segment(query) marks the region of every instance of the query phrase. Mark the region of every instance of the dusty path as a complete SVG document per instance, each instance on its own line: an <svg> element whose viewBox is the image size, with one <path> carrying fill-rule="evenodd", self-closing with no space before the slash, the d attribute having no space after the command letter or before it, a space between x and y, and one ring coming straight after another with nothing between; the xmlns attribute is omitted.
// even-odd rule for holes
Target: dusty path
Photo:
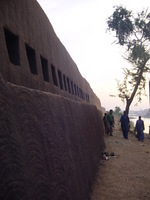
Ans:
<svg viewBox="0 0 150 200"><path fill-rule="evenodd" d="M114 130L113 136L105 136L106 150L109 154L112 150L115 155L114 157L110 156L108 160L102 160L100 163L100 168L99 173L97 179L93 188L93 192L91 196L91 200L140 200L138 199L145 200L150 200L150 137L148 134L144 142L138 142L136 138L131 132L129 135L129 139L127 140L124 139L121 132L116 127Z"/></svg>

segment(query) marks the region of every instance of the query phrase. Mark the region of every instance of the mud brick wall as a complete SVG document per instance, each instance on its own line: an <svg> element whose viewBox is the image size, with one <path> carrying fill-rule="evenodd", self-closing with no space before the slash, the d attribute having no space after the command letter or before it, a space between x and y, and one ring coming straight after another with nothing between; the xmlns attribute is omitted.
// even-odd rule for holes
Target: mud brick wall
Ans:
<svg viewBox="0 0 150 200"><path fill-rule="evenodd" d="M89 84L81 75L76 65L65 48L56 35L48 19L36 0L0 0L0 34L1 38L0 43L0 200L88 200L89 196L94 179L98 170L101 153L105 146L103 137L104 131L102 116L102 109L100 101L91 88Z"/></svg>
<svg viewBox="0 0 150 200"><path fill-rule="evenodd" d="M101 106L100 101L94 93L89 84L81 75L77 66L59 39L56 35L50 22L36 0L13 0L9 1L0 0L0 34L1 38L0 43L0 71L4 79L12 83L30 88L36 89L61 95L74 100L88 102L96 105L99 110L101 110Z"/></svg>
<svg viewBox="0 0 150 200"><path fill-rule="evenodd" d="M88 200L92 184L98 169L99 160L101 157L101 152L104 145L101 133L103 130L101 116L96 106L83 103L75 102L59 96L25 88L6 83L1 80L0 87L0 160L0 199L3 200L12 199L10 200L25 199L32 200L36 199L41 200L47 199L58 200L68 199L69 200Z"/></svg>

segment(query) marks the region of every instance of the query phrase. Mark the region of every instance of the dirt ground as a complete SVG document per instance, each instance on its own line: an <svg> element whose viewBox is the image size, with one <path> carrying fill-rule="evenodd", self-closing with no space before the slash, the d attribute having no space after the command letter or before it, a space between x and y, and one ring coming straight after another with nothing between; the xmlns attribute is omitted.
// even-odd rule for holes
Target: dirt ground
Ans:
<svg viewBox="0 0 150 200"><path fill-rule="evenodd" d="M137 141L137 139L133 133L129 133L129 137L128 140L124 139L121 131L119 125L115 125L113 133L113 136L109 136L105 135L105 141L106 147L105 151L109 154L113 151L115 156L108 156L108 160L101 160L100 162L99 173L96 181L94 185L92 194L91 195L91 200L150 200L150 136L145 134L145 138L144 142Z"/></svg>

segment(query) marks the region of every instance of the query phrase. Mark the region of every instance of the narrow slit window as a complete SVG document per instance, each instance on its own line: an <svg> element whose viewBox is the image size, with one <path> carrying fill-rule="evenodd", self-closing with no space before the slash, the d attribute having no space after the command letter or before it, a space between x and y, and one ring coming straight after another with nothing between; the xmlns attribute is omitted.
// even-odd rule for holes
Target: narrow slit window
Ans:
<svg viewBox="0 0 150 200"><path fill-rule="evenodd" d="M81 97L84 101L84 93L81 89Z"/></svg>
<svg viewBox="0 0 150 200"><path fill-rule="evenodd" d="M86 93L86 102L88 102L88 95Z"/></svg>
<svg viewBox="0 0 150 200"><path fill-rule="evenodd" d="M60 70L58 70L58 76L59 80L60 88L63 89L63 85L62 74Z"/></svg>
<svg viewBox="0 0 150 200"><path fill-rule="evenodd" d="M37 75L38 74L37 71L36 57L35 50L27 44L25 44L26 50L27 55L30 69L32 74L36 74Z"/></svg>
<svg viewBox="0 0 150 200"><path fill-rule="evenodd" d="M71 80L71 84L72 94L74 94L73 82Z"/></svg>
<svg viewBox="0 0 150 200"><path fill-rule="evenodd" d="M89 97L88 93L87 95L86 93L86 101L89 102L90 102Z"/></svg>
<svg viewBox="0 0 150 200"><path fill-rule="evenodd" d="M82 100L83 96L82 89L80 89L80 97Z"/></svg>
<svg viewBox="0 0 150 200"><path fill-rule="evenodd" d="M83 91L83 100L85 100L85 93Z"/></svg>
<svg viewBox="0 0 150 200"><path fill-rule="evenodd" d="M41 63L42 67L43 77L46 82L49 82L49 76L48 67L48 63L47 59L46 59L41 56Z"/></svg>
<svg viewBox="0 0 150 200"><path fill-rule="evenodd" d="M53 81L54 85L58 86L58 83L56 74L55 65L54 67L51 63L51 68Z"/></svg>
<svg viewBox="0 0 150 200"><path fill-rule="evenodd" d="M70 81L69 78L67 78L67 82L69 93L71 93L70 85Z"/></svg>
<svg viewBox="0 0 150 200"><path fill-rule="evenodd" d="M63 77L64 85L66 92L67 90L66 78L64 74Z"/></svg>
<svg viewBox="0 0 150 200"><path fill-rule="evenodd" d="M79 89L77 85L77 95L79 98Z"/></svg>
<svg viewBox="0 0 150 200"><path fill-rule="evenodd" d="M81 95L82 92L80 88L79 89L79 97L82 98L82 93Z"/></svg>
<svg viewBox="0 0 150 200"><path fill-rule="evenodd" d="M21 66L20 65L20 60L19 45L19 37L14 34L6 29L4 28L5 37L7 49L9 57L10 62L14 64L15 65Z"/></svg>
<svg viewBox="0 0 150 200"><path fill-rule="evenodd" d="M74 84L74 87L75 95L77 95L77 91L76 84Z"/></svg>
<svg viewBox="0 0 150 200"><path fill-rule="evenodd" d="M88 102L90 102L90 98L88 94L87 96Z"/></svg>

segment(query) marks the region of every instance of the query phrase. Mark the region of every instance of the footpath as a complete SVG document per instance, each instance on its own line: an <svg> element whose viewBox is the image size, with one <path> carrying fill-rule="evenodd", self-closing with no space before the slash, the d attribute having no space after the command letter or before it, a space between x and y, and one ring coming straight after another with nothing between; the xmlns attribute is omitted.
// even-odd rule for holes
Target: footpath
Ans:
<svg viewBox="0 0 150 200"><path fill-rule="evenodd" d="M113 132L113 136L109 136L105 135L104 137L106 146L105 152L109 155L106 160L102 159L100 162L99 171L97 178L94 185L90 200L150 200L150 135L145 134L145 138L144 142L137 141L137 139L133 133L129 133L129 137L128 140L124 139L121 131L119 126L115 127ZM114 154L114 156L109 156Z"/></svg>

